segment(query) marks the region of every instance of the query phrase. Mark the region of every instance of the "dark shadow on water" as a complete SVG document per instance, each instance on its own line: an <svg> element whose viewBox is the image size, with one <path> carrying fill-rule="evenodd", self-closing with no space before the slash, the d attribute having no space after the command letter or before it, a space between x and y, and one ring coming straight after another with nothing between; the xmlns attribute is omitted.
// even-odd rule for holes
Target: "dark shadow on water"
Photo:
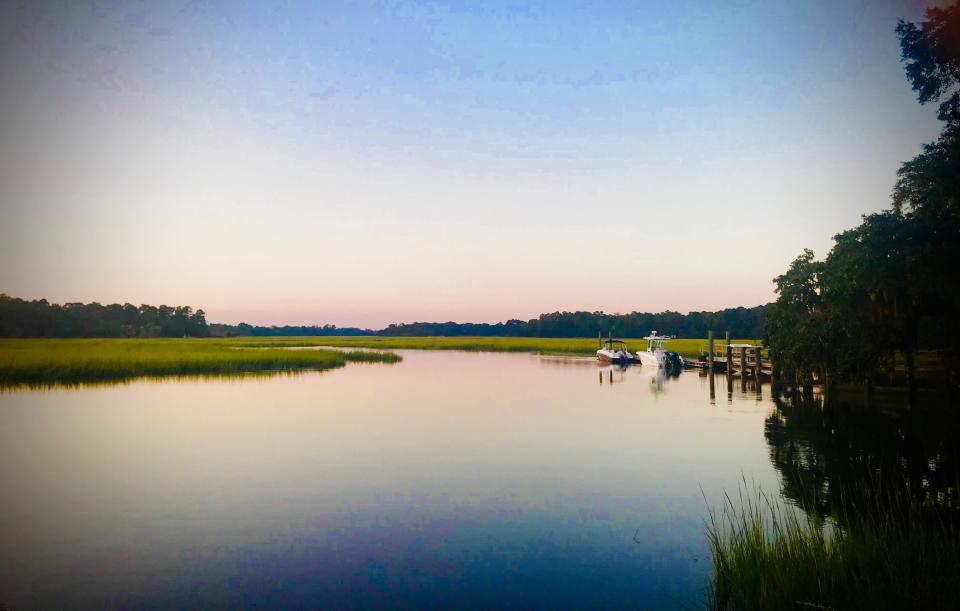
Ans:
<svg viewBox="0 0 960 611"><path fill-rule="evenodd" d="M775 397L776 410L765 421L765 436L769 445L771 462L781 476L783 496L809 511L823 517L834 515L846 504L857 501L850 492L862 489L876 490L878 486L887 492L924 503L953 507L957 506L960 475L960 420L956 410L934 409L883 409L834 401L827 403L820 397Z"/></svg>

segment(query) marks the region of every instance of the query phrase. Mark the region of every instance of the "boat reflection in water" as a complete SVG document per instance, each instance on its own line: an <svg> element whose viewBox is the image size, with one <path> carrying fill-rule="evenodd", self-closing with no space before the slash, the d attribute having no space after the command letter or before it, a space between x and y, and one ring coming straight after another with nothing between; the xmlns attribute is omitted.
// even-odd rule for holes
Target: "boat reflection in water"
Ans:
<svg viewBox="0 0 960 611"><path fill-rule="evenodd" d="M650 377L650 386L654 395L658 395L664 392L666 387L670 381L680 377L682 369L677 368L659 368L651 375L647 372Z"/></svg>

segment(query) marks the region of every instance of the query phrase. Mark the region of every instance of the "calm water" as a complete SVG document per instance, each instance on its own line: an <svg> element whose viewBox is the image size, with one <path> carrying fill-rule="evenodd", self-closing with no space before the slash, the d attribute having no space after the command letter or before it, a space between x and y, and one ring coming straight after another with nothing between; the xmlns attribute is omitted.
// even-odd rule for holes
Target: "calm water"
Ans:
<svg viewBox="0 0 960 611"><path fill-rule="evenodd" d="M761 396L735 382L729 399L724 377L716 378L716 402L711 402L709 380L692 371L667 379L647 368L601 369L593 360L516 354L406 351L398 365L355 365L325 373L236 379L137 381L126 385L0 393L0 606L16 608L367 606L622 606L661 608L701 605L711 569L703 528L707 498L713 503L723 490L735 491L743 476L774 492L782 485L764 432L773 408L766 386Z"/></svg>

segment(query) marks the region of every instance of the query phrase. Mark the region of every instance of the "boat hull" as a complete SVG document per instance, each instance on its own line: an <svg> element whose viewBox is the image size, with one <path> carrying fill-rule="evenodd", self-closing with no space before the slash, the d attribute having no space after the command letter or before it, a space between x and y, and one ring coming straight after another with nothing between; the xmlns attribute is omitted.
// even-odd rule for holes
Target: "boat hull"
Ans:
<svg viewBox="0 0 960 611"><path fill-rule="evenodd" d="M597 351L597 357L601 362L608 363L629 363L634 361L633 355L627 352L605 350L602 349Z"/></svg>
<svg viewBox="0 0 960 611"><path fill-rule="evenodd" d="M639 351L636 355L641 364L657 367L664 367L666 364L666 358L665 354L661 352L653 353L645 351Z"/></svg>

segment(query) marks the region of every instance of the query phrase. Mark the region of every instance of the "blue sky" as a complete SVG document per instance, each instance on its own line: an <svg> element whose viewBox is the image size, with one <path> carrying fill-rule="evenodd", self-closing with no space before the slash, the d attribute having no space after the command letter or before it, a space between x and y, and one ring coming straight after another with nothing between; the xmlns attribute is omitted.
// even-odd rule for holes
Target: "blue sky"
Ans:
<svg viewBox="0 0 960 611"><path fill-rule="evenodd" d="M192 1L171 3L32 3L1 8L0 117L1 290L23 297L110 302L187 303L204 308L212 320L376 326L410 320L499 320L557 310L687 310L753 305L773 299L771 280L806 246L824 255L832 235L888 204L895 170L938 132L933 109L919 107L904 77L894 30L897 18L920 19L923 5L911 2L619 2L563 3L290 2L243 4ZM711 253L726 250L734 264Z"/></svg>

